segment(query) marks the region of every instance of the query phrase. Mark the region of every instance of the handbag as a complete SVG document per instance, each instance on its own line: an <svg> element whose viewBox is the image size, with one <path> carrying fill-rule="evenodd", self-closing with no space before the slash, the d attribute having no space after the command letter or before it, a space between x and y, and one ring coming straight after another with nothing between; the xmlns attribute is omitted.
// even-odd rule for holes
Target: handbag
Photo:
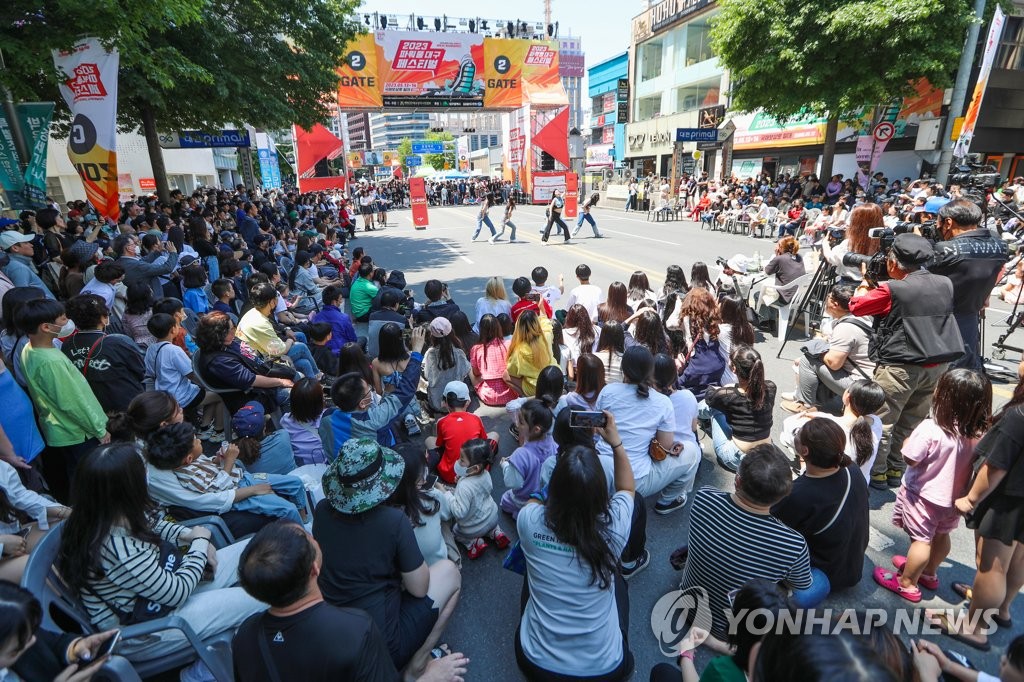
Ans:
<svg viewBox="0 0 1024 682"><path fill-rule="evenodd" d="M508 553L503 561L503 568L504 568L520 575L526 575L526 560L519 540L516 540L510 548Z"/></svg>
<svg viewBox="0 0 1024 682"><path fill-rule="evenodd" d="M693 344L685 366L677 382L677 387L686 389L691 391L698 401L702 400L709 386L719 384L725 369L725 360L721 353L718 339L707 341L701 335Z"/></svg>
<svg viewBox="0 0 1024 682"><path fill-rule="evenodd" d="M272 378L295 380L298 374L291 361L286 355L282 357L270 359L264 362L265 368L265 376Z"/></svg>
<svg viewBox="0 0 1024 682"><path fill-rule="evenodd" d="M648 453L651 459L656 462L664 461L668 455L677 456L679 455L673 453L662 446L656 437L651 439L649 446Z"/></svg>

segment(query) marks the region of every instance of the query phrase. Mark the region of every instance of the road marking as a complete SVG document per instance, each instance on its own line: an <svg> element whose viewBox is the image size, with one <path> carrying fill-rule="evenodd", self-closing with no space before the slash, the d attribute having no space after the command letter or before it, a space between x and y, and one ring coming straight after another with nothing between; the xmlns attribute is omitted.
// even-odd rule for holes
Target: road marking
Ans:
<svg viewBox="0 0 1024 682"><path fill-rule="evenodd" d="M868 546L877 552L881 552L894 544L894 540L882 533L878 531L873 527L869 525L869 537Z"/></svg>
<svg viewBox="0 0 1024 682"><path fill-rule="evenodd" d="M446 249L452 253L455 254L464 261L469 264L473 264L475 262L470 259L461 252L452 246L446 241L438 238L433 239L440 244Z"/></svg>

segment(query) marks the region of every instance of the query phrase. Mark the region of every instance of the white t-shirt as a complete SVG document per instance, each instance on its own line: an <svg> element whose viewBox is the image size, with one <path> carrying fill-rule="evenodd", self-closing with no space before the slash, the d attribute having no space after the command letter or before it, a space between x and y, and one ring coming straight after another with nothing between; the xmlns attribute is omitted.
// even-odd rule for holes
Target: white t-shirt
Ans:
<svg viewBox="0 0 1024 682"><path fill-rule="evenodd" d="M147 348L144 360L145 375L155 377L155 390L169 392L183 408L188 405L198 396L200 388L186 377L193 372L192 362L181 348L170 342L160 342L151 345Z"/></svg>
<svg viewBox="0 0 1024 682"><path fill-rule="evenodd" d="M604 301L604 292L597 286L590 284L581 284L570 291L566 305L566 310L575 304L579 304L585 307L590 315L592 320L596 322L598 318L598 306Z"/></svg>
<svg viewBox="0 0 1024 682"><path fill-rule="evenodd" d="M853 462L857 461L856 447L850 436L850 428L846 425L844 417L839 417L826 413L819 412L794 415L785 419L781 428L780 443L795 453L794 444L796 432L811 418L821 417L833 420L842 427L847 437L845 452ZM872 434L872 452L868 460L863 463L859 467L866 481L870 482L871 470L877 456L879 446L882 435L882 420L876 415L870 415Z"/></svg>
<svg viewBox="0 0 1024 682"><path fill-rule="evenodd" d="M528 570L530 597L523 613L519 631L523 650L529 660L543 669L564 675L581 676L601 675L613 671L623 660L623 639L618 622L614 582L603 590L591 581L591 571L577 556L574 549L559 542L545 521L545 506L538 504L527 504L518 516L517 527ZM628 537L634 502L632 495L620 491L611 498L606 536L611 554L618 556L624 548Z"/></svg>
<svg viewBox="0 0 1024 682"><path fill-rule="evenodd" d="M697 417L698 411L697 401L692 392L686 389L681 389L673 392L669 397L674 410L676 427L674 432L675 436L675 441L683 443L691 443L699 448L696 435L692 428L693 422Z"/></svg>
<svg viewBox="0 0 1024 682"><path fill-rule="evenodd" d="M675 410L669 398L651 389L646 399L637 395L637 387L631 384L621 383L607 384L598 398L597 409L610 411L614 417L617 429L630 459L634 475L638 479L643 478L650 472L651 462L649 454L649 443L659 430L674 433L676 429ZM597 447L600 454L611 456L612 452L608 444L602 440Z"/></svg>

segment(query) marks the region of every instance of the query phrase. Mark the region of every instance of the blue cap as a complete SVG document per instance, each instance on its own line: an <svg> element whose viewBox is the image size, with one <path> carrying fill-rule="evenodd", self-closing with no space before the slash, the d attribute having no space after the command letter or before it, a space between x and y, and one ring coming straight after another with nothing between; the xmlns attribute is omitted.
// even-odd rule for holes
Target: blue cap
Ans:
<svg viewBox="0 0 1024 682"><path fill-rule="evenodd" d="M931 197L926 201L924 208L924 213L937 214L942 207L951 201L951 199L946 197Z"/></svg>
<svg viewBox="0 0 1024 682"><path fill-rule="evenodd" d="M250 401L240 408L234 415L231 423L232 429L236 436L241 437L261 438L265 430L265 411L261 403L257 401Z"/></svg>

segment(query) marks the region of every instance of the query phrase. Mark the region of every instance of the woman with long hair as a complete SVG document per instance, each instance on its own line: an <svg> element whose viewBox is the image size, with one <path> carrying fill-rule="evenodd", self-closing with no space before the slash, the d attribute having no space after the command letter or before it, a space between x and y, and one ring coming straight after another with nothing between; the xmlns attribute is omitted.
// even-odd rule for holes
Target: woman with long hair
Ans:
<svg viewBox="0 0 1024 682"><path fill-rule="evenodd" d="M699 261L692 264L690 276L690 289L701 288L705 289L710 292L713 296L717 293L716 288L711 281L708 266L703 261Z"/></svg>
<svg viewBox="0 0 1024 682"><path fill-rule="evenodd" d="M568 350L567 376L572 381L575 377L575 365L581 356L594 350L597 340L597 329L591 320L589 313L583 305L577 303L570 306L566 314L565 321L562 327L563 338Z"/></svg>
<svg viewBox="0 0 1024 682"><path fill-rule="evenodd" d="M545 367L558 364L551 351L551 339L545 334L538 315L530 310L525 310L516 320L514 333L509 347L506 370L502 379L521 395L531 397L535 395L537 377Z"/></svg>
<svg viewBox="0 0 1024 682"><path fill-rule="evenodd" d="M79 597L93 625L102 630L173 614L185 620L201 640L237 628L245 618L266 608L237 586L238 559L245 542L216 550L210 542L211 532L203 526L185 527L162 520L156 502L150 497L145 464L135 444L115 443L97 448L80 462L72 483L72 511L64 525L56 565L68 586ZM148 659L188 648L189 644L180 632L171 630L137 639L122 640L118 653L130 659ZM179 544L189 547L183 556L176 554Z"/></svg>
<svg viewBox="0 0 1024 682"><path fill-rule="evenodd" d="M561 396L554 410L556 416L566 407L573 409L591 411L595 410L598 397L606 384L604 364L600 358L591 353L583 353L577 361L575 389Z"/></svg>
<svg viewBox="0 0 1024 682"><path fill-rule="evenodd" d="M378 354L371 362L373 374L373 389L379 396L385 397L397 389L411 356L406 346L403 327L395 322L388 322L379 329ZM416 418L421 416L420 403L413 399L402 411L403 423L409 435L416 435L421 432Z"/></svg>
<svg viewBox="0 0 1024 682"><path fill-rule="evenodd" d="M606 300L598 306L598 323L601 324L608 322L623 322L631 315L633 311L629 306L627 300L628 292L625 284L621 282L617 281L609 284Z"/></svg>
<svg viewBox="0 0 1024 682"><path fill-rule="evenodd" d="M718 307L720 320L718 339L720 352L726 364L726 368L721 378L721 385L734 384L737 378L728 365L729 359L733 345L744 345L753 346L756 339L755 329L748 319L748 309L746 303L741 297L731 294L718 301Z"/></svg>
<svg viewBox="0 0 1024 682"><path fill-rule="evenodd" d="M471 325L468 315L459 309L450 314L449 319L452 325L453 332L458 339L461 347L468 353L471 348L479 342L479 336L475 328Z"/></svg>
<svg viewBox="0 0 1024 682"><path fill-rule="evenodd" d="M473 329L479 333L480 321L484 315L491 315L496 316L503 313L511 314L511 303L509 302L503 279L497 275L488 279L485 289L485 295L476 301Z"/></svg>
<svg viewBox="0 0 1024 682"><path fill-rule="evenodd" d="M623 355L625 351L625 329L619 322L608 322L601 327L595 354L601 358L605 367L606 377L606 383L622 382L622 375L621 364Z"/></svg>
<svg viewBox="0 0 1024 682"><path fill-rule="evenodd" d="M658 297L656 293L651 290L648 278L645 272L641 271L635 271L631 276L627 288L627 305L635 311L646 305L650 307L656 304Z"/></svg>
<svg viewBox="0 0 1024 682"><path fill-rule="evenodd" d="M843 265L843 258L848 253L856 253L869 256L877 253L880 247L880 241L867 235L870 229L884 226L882 210L877 204L869 203L855 207L850 213L846 236L837 246L830 246L827 239L822 241L822 256L824 260L837 268L837 273L840 278L850 281L860 281L862 277L860 267Z"/></svg>
<svg viewBox="0 0 1024 682"><path fill-rule="evenodd" d="M615 495L610 495L603 467L593 448L574 444L556 459L545 503L529 502L518 514L517 526L527 567L527 590L529 594L515 638L516 659L520 668L529 679L582 679L608 681L626 680L634 666L627 637L629 607L626 586L617 568L618 558L625 547L634 506L635 483L628 455L617 430L614 415L607 413L607 426L596 430L613 456Z"/></svg>
<svg viewBox="0 0 1024 682"><path fill-rule="evenodd" d="M776 383L766 379L764 365L757 351L747 345L734 345L729 366L737 378L737 384L708 389L699 412L700 419L711 420L711 434L718 463L727 470L735 473L744 454L756 446L771 443L772 414L776 393Z"/></svg>
<svg viewBox="0 0 1024 682"><path fill-rule="evenodd" d="M428 566L448 558L448 550L442 530L442 521L451 515L444 495L434 488L424 490L425 470L425 461L420 447L401 447L396 450L405 462L405 466L401 479L385 503L403 510L411 523L417 544Z"/></svg>
<svg viewBox="0 0 1024 682"><path fill-rule="evenodd" d="M479 343L470 349L471 381L481 402L490 406L504 406L511 400L517 397L516 392L502 378L506 369L508 350L508 344L503 338L501 326L494 315L486 314L479 320Z"/></svg>
<svg viewBox="0 0 1024 682"><path fill-rule="evenodd" d="M321 298L321 290L316 284L312 275L309 271L312 261L310 253L304 250L300 250L295 253L294 264L288 276L288 285L293 295L299 296L293 308L294 312L305 313L320 309L322 303Z"/></svg>
<svg viewBox="0 0 1024 682"><path fill-rule="evenodd" d="M662 312L667 306L666 300L670 295L674 294L678 297L684 296L689 290L689 285L682 267L678 265L669 265L666 270L664 285L657 290L656 295L659 312Z"/></svg>
<svg viewBox="0 0 1024 682"><path fill-rule="evenodd" d="M626 336L625 343L627 348L636 345L640 345L648 349L653 355L670 352L671 344L660 316L651 308L642 308L625 321L626 329Z"/></svg>
<svg viewBox="0 0 1024 682"><path fill-rule="evenodd" d="M454 333L451 323L446 317L436 317L429 323L429 346L424 355L422 366L422 376L426 379L428 404L436 412L442 412L446 409L443 391L448 382L465 380L470 374L471 366L458 338Z"/></svg>
<svg viewBox="0 0 1024 682"><path fill-rule="evenodd" d="M501 224L501 228L499 232L491 238L492 243L498 241L504 234L506 226L511 228L509 243L516 243L516 226L512 221L512 216L516 207L515 197L510 194L505 209Z"/></svg>
<svg viewBox="0 0 1024 682"><path fill-rule="evenodd" d="M596 223L591 213L592 208L598 204L600 196L598 192L593 192L583 204L580 208L579 215L576 226L572 233L573 238L577 235L583 225L584 219L588 222L593 232L594 238L602 238L603 236L599 231Z"/></svg>
<svg viewBox="0 0 1024 682"><path fill-rule="evenodd" d="M708 342L718 339L720 332L719 324L721 320L718 303L710 291L704 288L694 287L686 295L678 305L675 318L670 320L668 326L683 330L686 350L691 349L698 340L703 339Z"/></svg>

